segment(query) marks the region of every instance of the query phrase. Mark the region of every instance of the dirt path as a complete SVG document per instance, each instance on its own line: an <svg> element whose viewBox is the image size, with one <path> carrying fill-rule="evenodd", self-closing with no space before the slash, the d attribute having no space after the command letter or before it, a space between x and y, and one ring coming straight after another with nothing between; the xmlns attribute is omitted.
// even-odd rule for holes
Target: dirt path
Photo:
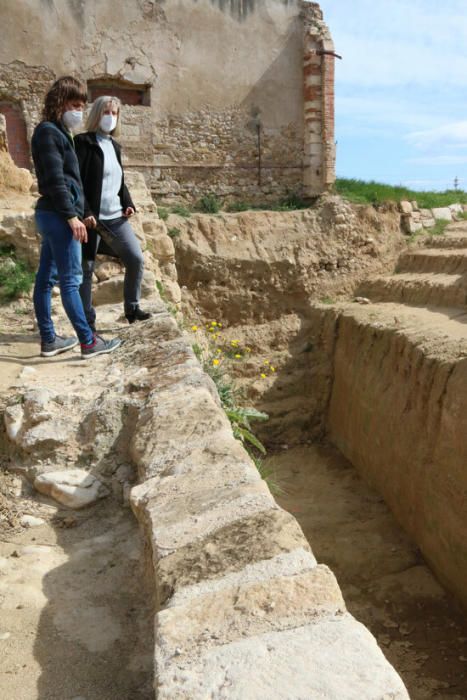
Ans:
<svg viewBox="0 0 467 700"><path fill-rule="evenodd" d="M0 697L4 700L147 700L153 697L152 683L153 661L153 619L149 589L145 584L142 538L130 509L122 504L120 499L110 497L83 511L71 511L34 492L28 482L5 471L0 463ZM32 334L32 318L20 303L2 309L0 316L0 403L28 379L21 375L27 366L32 383L79 383L84 368L79 358L71 353L48 360L39 359L37 338ZM27 527L22 519L25 514L42 519L42 523ZM0 443L4 439L3 426L0 430Z"/></svg>
<svg viewBox="0 0 467 700"><path fill-rule="evenodd" d="M467 700L467 625L463 614L443 591L425 564L417 548L410 543L379 496L365 485L349 462L331 448L312 446L285 451L268 459L268 466L273 468L285 493L277 501L297 518L318 560L329 565L336 575L350 612L373 632L387 657L402 677L413 700Z"/></svg>

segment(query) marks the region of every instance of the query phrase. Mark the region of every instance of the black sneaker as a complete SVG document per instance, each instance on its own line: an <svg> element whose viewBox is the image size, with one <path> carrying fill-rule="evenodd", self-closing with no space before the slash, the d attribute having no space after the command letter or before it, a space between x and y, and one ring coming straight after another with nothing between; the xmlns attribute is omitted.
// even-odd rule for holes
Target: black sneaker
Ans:
<svg viewBox="0 0 467 700"><path fill-rule="evenodd" d="M136 321L142 321L147 320L151 317L151 313L143 311L138 305L131 313L124 314L130 325Z"/></svg>
<svg viewBox="0 0 467 700"><path fill-rule="evenodd" d="M81 344L81 355L82 359L86 359L100 355L110 353L117 349L122 343L121 339L115 338L107 341L95 334L94 339L94 343L90 345Z"/></svg>
<svg viewBox="0 0 467 700"><path fill-rule="evenodd" d="M64 337L56 335L54 340L51 342L41 342L41 351L40 355L43 357L51 357L64 352L70 350L77 345L79 341L76 337Z"/></svg>

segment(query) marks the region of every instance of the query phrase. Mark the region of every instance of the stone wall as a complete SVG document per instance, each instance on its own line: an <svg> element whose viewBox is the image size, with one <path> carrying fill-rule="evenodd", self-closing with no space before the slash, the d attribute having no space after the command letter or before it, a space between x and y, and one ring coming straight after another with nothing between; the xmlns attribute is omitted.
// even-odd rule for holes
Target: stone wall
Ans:
<svg viewBox="0 0 467 700"><path fill-rule="evenodd" d="M318 5L300 0L260 0L225 2L182 0L175 2L131 0L115 12L112 3L93 0L78 4L69 0L44 1L26 0L19 6L12 3L3 11L4 39L0 48L0 101L21 108L29 138L39 117L42 98L52 78L69 72L122 95L128 94L128 104L124 105L122 138L127 165L142 171L156 198L193 201L208 191L222 198L258 201L276 200L291 192L312 197L327 188L334 181L333 72L332 42ZM138 91L145 94L141 104L136 104Z"/></svg>

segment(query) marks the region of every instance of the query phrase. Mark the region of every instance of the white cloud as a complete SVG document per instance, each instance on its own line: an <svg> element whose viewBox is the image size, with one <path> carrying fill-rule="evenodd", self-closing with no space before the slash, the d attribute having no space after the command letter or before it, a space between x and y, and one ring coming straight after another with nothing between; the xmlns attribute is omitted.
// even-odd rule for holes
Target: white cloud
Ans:
<svg viewBox="0 0 467 700"><path fill-rule="evenodd" d="M431 129L417 131L409 133L406 137L410 144L419 149L459 148L463 148L467 147L467 120L445 124Z"/></svg>
<svg viewBox="0 0 467 700"><path fill-rule="evenodd" d="M350 9L347 0L320 0L335 43L337 53L342 54L344 60L337 62L337 83L365 86L391 86L404 85L423 86L438 85L467 86L467 59L464 48L467 41L467 17L464 0L446 0L443 4L430 0L396 0L376 3L372 0L353 0Z"/></svg>

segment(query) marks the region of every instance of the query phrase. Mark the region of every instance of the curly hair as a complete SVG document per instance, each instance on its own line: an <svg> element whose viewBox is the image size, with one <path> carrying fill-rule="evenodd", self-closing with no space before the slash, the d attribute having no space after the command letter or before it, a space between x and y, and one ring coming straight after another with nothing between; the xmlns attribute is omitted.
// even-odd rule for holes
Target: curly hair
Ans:
<svg viewBox="0 0 467 700"><path fill-rule="evenodd" d="M48 121L57 122L61 119L65 103L71 100L78 100L83 102L87 102L87 93L85 85L80 81L71 76L65 76L56 80L46 94L42 116L44 120Z"/></svg>

